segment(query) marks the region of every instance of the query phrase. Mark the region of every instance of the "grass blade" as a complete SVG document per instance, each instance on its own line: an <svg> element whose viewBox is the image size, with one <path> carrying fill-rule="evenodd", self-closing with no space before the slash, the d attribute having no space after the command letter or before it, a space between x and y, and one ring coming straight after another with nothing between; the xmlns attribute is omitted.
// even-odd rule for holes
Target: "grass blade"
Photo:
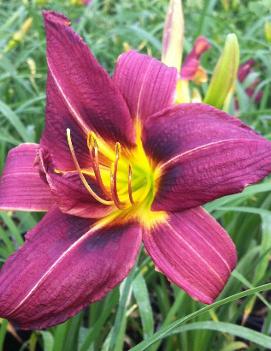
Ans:
<svg viewBox="0 0 271 351"><path fill-rule="evenodd" d="M152 336L148 339L140 343L131 349L130 351L141 351L145 350L154 343L159 340L164 338L173 333L179 327L186 322L205 313L210 310L217 308L226 304L240 299L244 297L252 295L261 291L271 290L271 282L254 288L248 289L244 291L230 296L216 302L210 305L205 306L199 310L192 313L172 323L168 327L162 328Z"/></svg>
<svg viewBox="0 0 271 351"><path fill-rule="evenodd" d="M134 280L132 286L133 291L136 301L138 305L141 319L143 328L143 334L145 339L149 337L153 334L154 326L154 324L153 315L146 283L141 273L139 273Z"/></svg>

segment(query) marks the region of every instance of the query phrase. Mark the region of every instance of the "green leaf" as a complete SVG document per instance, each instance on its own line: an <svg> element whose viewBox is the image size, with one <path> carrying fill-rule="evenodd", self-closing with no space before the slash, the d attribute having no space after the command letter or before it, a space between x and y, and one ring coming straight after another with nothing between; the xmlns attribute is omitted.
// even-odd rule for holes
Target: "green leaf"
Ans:
<svg viewBox="0 0 271 351"><path fill-rule="evenodd" d="M260 282L264 277L269 265L269 254L266 253L266 250L271 248L271 212L270 214L266 214L262 215L262 232L261 249L261 253L263 257L259 264L257 265L257 269L255 273L254 282L256 284Z"/></svg>
<svg viewBox="0 0 271 351"><path fill-rule="evenodd" d="M0 99L0 113L2 113L10 123L17 131L18 133L21 137L24 142L28 142L32 141L26 127L24 125L21 121L20 119L15 112L11 110L11 108L2 101Z"/></svg>
<svg viewBox="0 0 271 351"><path fill-rule="evenodd" d="M232 272L232 276L239 280L244 285L249 288L253 288L254 287L241 273L236 270ZM271 306L267 300L259 293L256 293L253 297L257 296L263 303L264 304L266 305L269 310L271 310Z"/></svg>
<svg viewBox="0 0 271 351"><path fill-rule="evenodd" d="M41 331L40 333L42 337L43 343L43 350L46 351L53 351L54 347L54 339L52 335L49 331Z"/></svg>
<svg viewBox="0 0 271 351"><path fill-rule="evenodd" d="M108 294L104 301L103 308L102 312L99 318L91 328L86 331L84 331L84 334L82 338L82 342L79 349L81 351L88 351L91 345L97 337L103 328L106 321L110 315L113 309L116 305L118 301L119 294L118 293L118 288L115 288L112 292Z"/></svg>
<svg viewBox="0 0 271 351"><path fill-rule="evenodd" d="M152 309L151 306L148 292L146 284L144 279L141 273L139 273L134 280L132 286L134 296L138 305L143 328L143 334L145 339L153 334L154 325Z"/></svg>
<svg viewBox="0 0 271 351"><path fill-rule="evenodd" d="M3 347L6 333L7 331L8 321L6 319L2 319L1 321L0 334L0 351L3 351Z"/></svg>
<svg viewBox="0 0 271 351"><path fill-rule="evenodd" d="M169 326L162 328L146 340L133 347L130 351L141 351L145 350L153 344L159 340L163 339L169 335L173 334L176 329L186 322L196 317L200 316L210 310L217 308L226 304L240 299L244 297L252 295L261 291L271 290L271 283L252 288L244 291L230 296L220 300L210 305L205 306L199 310L187 315L184 317L170 324Z"/></svg>
<svg viewBox="0 0 271 351"><path fill-rule="evenodd" d="M12 236L14 237L16 241L18 246L21 246L24 242L21 234L20 231L10 215L7 213L0 213L0 216L4 222L11 232Z"/></svg>
<svg viewBox="0 0 271 351"><path fill-rule="evenodd" d="M114 325L113 326L110 333L108 345L108 351L120 351L123 349L123 345L125 336L125 331L127 318L126 311L131 297L132 289L132 282L135 274L136 266L134 267L126 279L121 283L120 288L120 294L119 305L118 307Z"/></svg>
<svg viewBox="0 0 271 351"><path fill-rule="evenodd" d="M244 200L248 198L249 197L262 193L271 191L271 184L269 183L261 183L263 184L258 184L250 186L243 191L242 193L231 195L226 196L213 201L205 205L205 208L210 212L211 212L224 205L232 202L238 200Z"/></svg>
<svg viewBox="0 0 271 351"><path fill-rule="evenodd" d="M184 326L178 328L168 335L180 333L188 331L197 330L209 330L218 331L224 333L228 333L232 335L249 341L260 346L265 347L268 349L271 347L271 337L262 333L253 330L245 327L230 323L220 322L207 321L205 322L199 322L188 324Z"/></svg>
<svg viewBox="0 0 271 351"><path fill-rule="evenodd" d="M53 351L65 351L64 349L65 339L67 334L69 323L69 321L65 321L67 322L61 324L54 328L54 346Z"/></svg>

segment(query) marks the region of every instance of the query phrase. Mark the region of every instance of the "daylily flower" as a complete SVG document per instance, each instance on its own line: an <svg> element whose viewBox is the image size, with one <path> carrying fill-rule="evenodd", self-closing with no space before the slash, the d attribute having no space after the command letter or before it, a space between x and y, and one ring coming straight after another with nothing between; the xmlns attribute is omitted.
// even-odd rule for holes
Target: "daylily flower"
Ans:
<svg viewBox="0 0 271 351"><path fill-rule="evenodd" d="M189 83L191 81L199 85L208 81L207 71L201 66L200 61L202 54L208 50L211 46L207 39L203 36L199 36L196 40L192 49L190 53L186 57L183 64L180 69L179 79L177 84L176 93L176 103L180 103L191 102L194 100L193 95L191 97ZM199 96L200 102L202 99L198 90L194 89Z"/></svg>
<svg viewBox="0 0 271 351"><path fill-rule="evenodd" d="M211 46L208 40L203 36L199 36L196 40L193 47L191 51L186 57L181 69L181 78L185 80L191 80L198 84L207 82L208 77L206 72L202 66L200 64L200 59L203 53L207 51Z"/></svg>
<svg viewBox="0 0 271 351"><path fill-rule="evenodd" d="M253 67L256 63L254 59L250 59L240 65L238 72L238 78L239 82L244 83L247 78L250 74L254 72ZM261 100L263 95L263 91L261 90L256 93L256 90L260 82L260 80L257 76L250 85L246 87L245 91L247 95L253 99L255 103L259 103Z"/></svg>
<svg viewBox="0 0 271 351"><path fill-rule="evenodd" d="M190 81L199 84L206 83L208 80L207 72L200 64L201 55L208 50L211 46L209 42L205 37L201 36L197 38L191 51L187 56L182 66L181 66L184 37L184 18L181 0L170 0L164 27L162 49L162 62L171 67L175 67L180 73L180 77L177 84L175 98L175 103L200 102L204 102L217 108L227 110L231 101L236 82L239 63L239 48L237 36L232 33L227 35L224 48L214 69L212 77L207 90L203 99L198 88L193 87L191 92Z"/></svg>
<svg viewBox="0 0 271 351"><path fill-rule="evenodd" d="M200 64L200 60L203 53L207 51L211 46L207 39L200 35L196 40L191 51L187 56L182 66L182 60L184 36L184 20L182 4L182 0L170 0L167 13L163 32L162 53L161 61L170 67L175 67L179 73L179 78L176 89L175 101L178 103L191 102L191 101L201 99L199 91L195 90L197 97L193 97L194 93L192 93L192 99L190 95L189 81L193 81L197 84L201 84L207 82L208 78L205 70Z"/></svg>
<svg viewBox="0 0 271 351"><path fill-rule="evenodd" d="M202 100L201 94L197 88L193 88L192 93L188 82L192 81L199 85L208 81L208 76L206 70L200 65L200 61L202 54L208 50L211 46L207 39L203 36L199 36L196 40L192 49L190 53L187 55L181 68L179 82L178 80L176 91L176 103L195 102L201 102Z"/></svg>
<svg viewBox="0 0 271 351"><path fill-rule="evenodd" d="M244 187L265 177L271 170L271 144L236 118L205 104L173 104L178 76L177 70L166 66L154 58L131 51L119 57L113 78L109 76L96 60L82 39L73 31L67 18L54 12L44 12L47 41L47 55L48 69L46 123L40 144L23 144L10 151L0 185L0 209L8 210L48 211L38 225L27 234L25 244L7 260L0 274L0 314L22 328L44 328L64 321L92 302L99 300L125 278L134 264L142 242L158 270L166 275L168 279L182 288L195 299L208 304L213 302L223 288L237 260L234 245L225 230L200 206L218 197L242 191Z"/></svg>

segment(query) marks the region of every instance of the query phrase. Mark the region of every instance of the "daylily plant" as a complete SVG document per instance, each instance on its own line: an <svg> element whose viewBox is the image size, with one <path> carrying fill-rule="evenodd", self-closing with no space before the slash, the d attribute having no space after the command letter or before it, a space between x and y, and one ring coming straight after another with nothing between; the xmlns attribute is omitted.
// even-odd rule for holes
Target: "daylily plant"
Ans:
<svg viewBox="0 0 271 351"><path fill-rule="evenodd" d="M203 53L207 51L211 46L207 39L203 36L199 36L196 40L190 53L187 55L181 68L181 78L184 80L191 80L195 82L196 83L203 83L207 82L208 77L206 72L202 66L200 64L200 59Z"/></svg>
<svg viewBox="0 0 271 351"><path fill-rule="evenodd" d="M64 321L92 302L99 300L125 278L134 264L143 240L145 248L159 271L165 274L168 279L182 288L195 299L208 304L212 303L221 291L236 263L236 252L232 241L224 229L200 206L218 197L242 191L245 186L260 180L271 171L271 143L237 119L213 107L203 104L176 104L175 95L178 72L152 57L132 51L120 55L112 79L96 60L82 39L73 31L67 18L60 14L48 11L44 15L47 40L47 58L48 66L46 124L39 144L23 144L10 151L0 185L0 206L1 210L48 211L40 223L26 235L26 243L6 261L0 273L0 314L22 328L45 328Z"/></svg>
<svg viewBox="0 0 271 351"><path fill-rule="evenodd" d="M170 0L164 27L162 49L162 62L171 67L175 67L180 73L180 75L176 90L176 100L178 103L197 102L202 102L202 99L206 103L213 106L227 111L233 94L237 77L239 62L239 47L236 35L232 33L227 35L225 45L213 72L213 74L203 99L200 92L196 87L191 90L189 81L193 81L198 84L205 83L209 80L206 72L200 64L200 60L203 53L207 51L211 46L209 42L205 37L201 36L197 38L191 52L187 55L182 66L182 60L184 36L184 16L181 0Z"/></svg>
<svg viewBox="0 0 271 351"><path fill-rule="evenodd" d="M164 26L162 48L162 56L161 61L171 67L175 67L179 73L179 78L176 90L176 101L179 103L190 102L194 100L194 92L196 92L196 100L201 100L198 90L194 89L192 93L192 98L190 95L189 81L193 81L197 84L206 83L208 79L207 74L203 67L200 64L201 57L211 46L207 39L203 36L199 36L196 40L191 50L186 57L182 65L182 61L184 36L184 18L182 4L182 0L170 0Z"/></svg>

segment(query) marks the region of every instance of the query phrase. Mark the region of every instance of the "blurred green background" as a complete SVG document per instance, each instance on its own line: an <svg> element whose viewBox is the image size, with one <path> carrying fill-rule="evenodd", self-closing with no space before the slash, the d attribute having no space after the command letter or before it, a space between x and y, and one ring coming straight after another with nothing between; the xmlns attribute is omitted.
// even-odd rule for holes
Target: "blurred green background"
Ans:
<svg viewBox="0 0 271 351"><path fill-rule="evenodd" d="M160 273L154 271L151 261L142 252L137 266L126 280L104 299L60 326L44 331L22 332L3 319L0 325L0 350L90 351L103 350L116 351L132 349L136 350L197 351L266 350L271 349L271 294L267 292L256 292L252 288L270 282L271 218L271 184L269 179L262 183L252 186L241 194L225 197L205 206L230 233L238 249L239 263L220 299L230 297L206 311L182 291L168 282ZM23 142L38 142L44 123L45 91L46 74L45 41L41 12L44 8L59 11L71 18L75 29L85 40L103 66L111 73L118 55L128 47L133 48L160 58L163 27L168 0L96 0L87 5L74 0L38 0L34 1L0 0L0 169L2 169L9 149ZM271 139L271 59L271 40L268 25L271 20L271 0L248 1L228 0L184 0L185 28L185 54L191 50L194 40L200 35L207 37L213 47L203 56L202 63L210 76L222 50L227 33L235 33L239 41L242 62L252 58L257 62L244 83L237 83L235 97L239 106L237 115L266 137ZM0 213L0 259L2 264L13 251L22 245L25 232L39 220L42 215L25 213ZM264 94L258 104L244 91L254 80L258 79L257 90ZM200 87L203 94L207 87L207 83ZM237 294L246 289L252 289L242 295ZM139 344L144 338L146 343ZM169 329L161 329L170 325Z"/></svg>

